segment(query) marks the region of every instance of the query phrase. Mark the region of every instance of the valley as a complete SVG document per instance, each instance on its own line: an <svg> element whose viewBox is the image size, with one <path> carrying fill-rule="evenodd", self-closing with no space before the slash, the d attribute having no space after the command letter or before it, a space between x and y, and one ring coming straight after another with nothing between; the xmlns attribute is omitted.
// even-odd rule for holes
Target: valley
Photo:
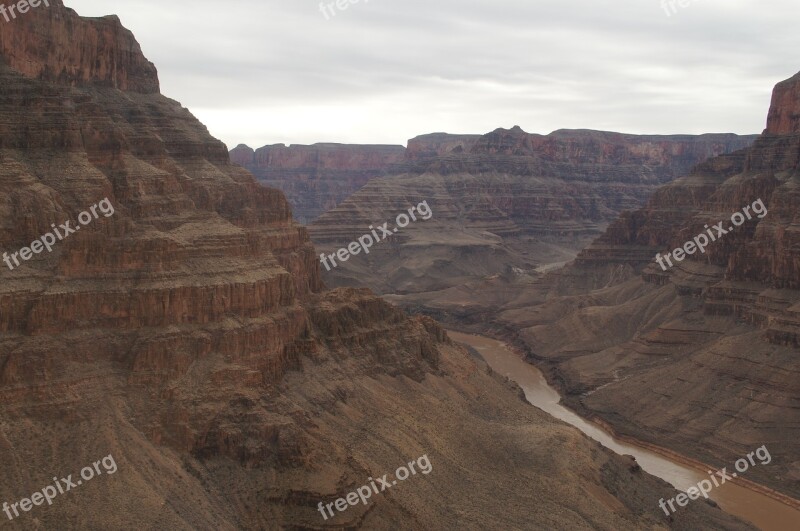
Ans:
<svg viewBox="0 0 800 531"><path fill-rule="evenodd" d="M749 147L701 161L684 176L653 186L640 202L617 203L617 214L592 218L591 210L562 208L591 189L607 203L614 181L584 181L547 176L546 166L516 178L487 168L510 166L495 159L484 171L468 151L480 143L474 138L460 143L445 157L430 149L433 159L420 172L373 179L338 206L313 222L308 231L319 249L333 248L359 227L420 197L426 198L436 214L430 224L416 226L384 248L322 276L332 286L367 286L410 313L430 316L448 326L506 341L542 370L563 397L565 404L585 418L604 424L621 437L656 446L690 461L721 467L756 447L768 445L781 465L752 470L748 479L793 500L800 498L800 449L797 444L800 425L798 335L798 208L796 167L800 150L794 105L800 90L800 75L776 85L765 132ZM755 201L764 208L759 217L742 218L742 226L667 269L658 266L657 253L665 254ZM535 159L541 146L526 143L526 132L498 130L484 143L515 154L528 144ZM558 215L549 216L556 203L562 207ZM527 207L516 214L515 200Z"/></svg>
<svg viewBox="0 0 800 531"><path fill-rule="evenodd" d="M528 2L501 10L499 37L466 54L497 8L461 6L441 32L433 1L418 11L407 3L353 3L347 17L323 17L300 3L235 2L223 8L142 2L112 6L124 15L81 16L70 4L96 14L93 2L50 0L23 12L0 25L0 252L7 267L0 267L0 518L4 529L203 530L416 530L789 531L800 517L800 73L776 85L763 134L631 134L554 125L617 127L631 112L643 121L631 131L712 131L713 106L726 100L720 89L702 127L678 112L690 87L684 82L657 110L636 101L635 86L650 101L670 87L646 84L673 71L655 64L592 109L588 78L605 67L588 50L579 54L593 68L527 67L503 54L537 55L516 23ZM679 250L722 218L737 226L693 253ZM353 142L372 137L387 143L312 143L319 131L335 131ZM468 37L440 48L425 40L465 29ZM411 23L401 47L389 44L391 26ZM632 9L624 23L649 36L656 23L642 25ZM630 56L603 79L626 80ZM755 95L732 84L730 102ZM564 105L556 123L546 117L555 104ZM547 129L535 134L512 123Z"/></svg>
<svg viewBox="0 0 800 531"><path fill-rule="evenodd" d="M589 437L622 456L632 456L642 469L670 483L683 492L702 481L708 481L707 471L712 467L682 458L674 453L650 445L618 440L598 425L584 420L573 412L560 404L561 398L557 391L548 385L542 373L531 364L524 362L519 354L512 351L502 342L483 337L448 330L448 335L456 341L474 348L482 357L493 371L513 381L522 387L529 402L551 415L576 427ZM765 531L780 531L792 528L800 519L800 502L748 482L743 483L741 476L736 482L728 481L717 486L710 493L710 498L724 510L753 523ZM704 503L701 498L696 503Z"/></svg>

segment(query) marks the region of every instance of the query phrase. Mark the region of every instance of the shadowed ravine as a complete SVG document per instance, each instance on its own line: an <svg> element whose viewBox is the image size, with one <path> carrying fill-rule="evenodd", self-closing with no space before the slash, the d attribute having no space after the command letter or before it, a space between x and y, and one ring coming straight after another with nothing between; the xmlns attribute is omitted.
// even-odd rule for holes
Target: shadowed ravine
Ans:
<svg viewBox="0 0 800 531"><path fill-rule="evenodd" d="M505 343L485 337L449 331L447 332L453 340L466 344L477 350L490 367L496 372L516 382L523 390L528 401L549 414L578 428L585 434L618 454L634 456L639 464L645 471L666 481L683 491L709 476L705 472L668 458L641 447L617 440L597 425L589 422L559 404L561 396L546 381L542 373L534 366L524 361L507 347ZM800 511L766 495L735 483L728 482L712 490L709 495L726 512L750 521L765 531L784 531L797 528L800 517ZM702 499L689 503L703 503ZM659 500L653 500L655 506Z"/></svg>

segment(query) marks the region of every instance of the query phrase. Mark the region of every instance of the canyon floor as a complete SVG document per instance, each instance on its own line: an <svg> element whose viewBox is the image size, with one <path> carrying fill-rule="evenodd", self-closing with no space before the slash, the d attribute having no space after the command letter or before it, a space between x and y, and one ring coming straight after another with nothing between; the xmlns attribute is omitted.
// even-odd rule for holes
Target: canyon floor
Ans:
<svg viewBox="0 0 800 531"><path fill-rule="evenodd" d="M323 278L329 286L365 286L412 313L429 315L449 326L511 341L542 369L565 396L566 404L588 417L600 419L622 435L646 441L715 466L724 466L765 443L774 448L783 466L755 471L755 480L793 497L800 492L797 439L798 409L795 292L784 287L769 290L770 274L753 274L752 238L770 241L769 232L787 231L781 283L797 280L793 233L796 133L785 119L782 128L756 138L719 135L652 137L589 131L558 131L546 136L529 134L516 127L479 135L426 134L409 141L405 153L380 147L333 145L265 147L254 153L240 146L231 155L269 184L284 188L302 213L307 205L334 204L307 227L318 252L325 253ZM665 274L650 264L657 251L680 245L706 223L722 219L758 194L779 210L757 228L754 224L711 251L709 262L687 261ZM385 223L392 235L354 254L351 245ZM431 216L400 227L398 217L424 200ZM769 113L783 121L778 104ZM725 282L738 274L743 282Z"/></svg>
<svg viewBox="0 0 800 531"><path fill-rule="evenodd" d="M800 258L799 180L800 128L795 120L800 83L799 75L776 85L765 131L751 147L710 158L674 181L658 186L643 206L625 210L604 226L591 226L591 216L574 209L569 219L587 232L566 231L564 218L547 219L547 208L518 223L509 196L539 195L523 185L504 186L505 174L438 172L377 178L308 228L318 247L330 253L347 244L359 228L402 211L402 206L428 197L434 215L430 221L414 223L368 256L355 256L322 277L330 285L367 285L409 312L431 316L452 327L506 340L522 350L564 394L566 403L586 417L601 420L617 433L656 445L716 467L727 466L764 444L775 456L775 465L752 470L749 478L794 499L800 498ZM730 233L665 270L653 258L679 247L721 220ZM735 228L731 216L758 201L768 210ZM520 131L499 132L501 145L523 141ZM560 205L577 195L565 186ZM473 157L462 163L473 168Z"/></svg>
<svg viewBox="0 0 800 531"><path fill-rule="evenodd" d="M667 518L657 500L677 495L676 489L525 402L516 388L450 340L440 325L427 316L410 316L365 289L326 288L308 230L294 220L283 192L261 186L248 171L232 163L226 146L178 102L161 95L157 71L118 17L83 18L57 0L47 9L30 10L22 23L2 26L0 44L0 246L18 250L101 199L108 199L116 211L11 270L0 268L0 498L24 511L5 526L22 529L411 529L753 529L748 524L703 501ZM424 455L432 468L326 520L318 509ZM25 507L27 497L52 484L52 477L77 479L87 465L109 456L119 468L60 494L52 504ZM493 248L489 234L475 244L485 253ZM556 246L548 251L558 261L571 254ZM642 194L658 180L648 172L646 186L633 188ZM504 224L490 211L480 223ZM538 266L519 252L520 263ZM633 197L622 192L620 205Z"/></svg>

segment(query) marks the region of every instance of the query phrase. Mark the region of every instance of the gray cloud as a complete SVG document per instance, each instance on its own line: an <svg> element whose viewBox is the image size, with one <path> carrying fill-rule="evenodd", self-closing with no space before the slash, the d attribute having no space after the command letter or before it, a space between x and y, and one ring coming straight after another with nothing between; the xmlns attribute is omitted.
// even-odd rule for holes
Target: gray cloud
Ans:
<svg viewBox="0 0 800 531"><path fill-rule="evenodd" d="M694 0L668 17L660 0L495 0L362 0L327 20L320 11L320 0L195 0L191 4L153 0L128 0L114 4L104 0L66 0L67 4L85 17L116 13L136 35L149 59L158 66L163 94L182 102L230 147L242 141L256 147L270 143L309 143L324 141L403 144L408 137L429 132L480 133L517 124L531 132L546 133L559 128L593 128L635 133L759 132L763 129L772 85L800 70L800 58L796 58L800 36L793 26L799 10L795 0Z"/></svg>

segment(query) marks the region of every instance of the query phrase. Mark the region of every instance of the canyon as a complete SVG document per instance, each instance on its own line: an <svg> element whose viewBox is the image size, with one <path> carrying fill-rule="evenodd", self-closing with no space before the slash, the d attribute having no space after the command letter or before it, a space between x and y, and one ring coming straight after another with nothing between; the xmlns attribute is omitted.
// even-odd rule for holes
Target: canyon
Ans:
<svg viewBox="0 0 800 531"><path fill-rule="evenodd" d="M643 529L754 529L710 504L696 503L667 519L655 501L677 495L675 489L522 400L519 388L489 369L452 341L430 316L410 316L365 289L325 287L310 232L291 217L292 207L281 191L259 185L251 173L232 162L227 149L181 104L160 94L157 70L118 17L83 18L58 0L50 0L50 8L33 10L0 32L0 248L20 248L101 198L109 198L116 215L83 228L53 250L0 275L0 500L17 500L102 455L114 454L118 473L87 485L13 522L22 529L319 529L544 528ZM323 522L316 504L330 501L422 454L428 455L434 471ZM655 171L630 195L620 190L618 204L627 204L660 178ZM506 224L502 216L488 211L479 223L495 226ZM598 220L612 217L602 208Z"/></svg>
<svg viewBox="0 0 800 531"><path fill-rule="evenodd" d="M254 150L243 143L230 151L231 162L247 169L264 185L283 191L293 209L293 217L301 223L308 224L325 212L333 208L370 180L387 174L390 169L404 160L406 149L402 146L319 144L309 146L297 145L286 146L282 144L267 146Z"/></svg>
<svg viewBox="0 0 800 531"><path fill-rule="evenodd" d="M231 161L251 171L263 185L283 190L293 208L294 217L303 224L310 224L323 214L332 210L373 179L384 178L394 180L412 174L432 173L446 175L463 173L480 174L494 172L517 178L516 186L526 187L525 177L534 176L553 179L554 185L564 180L586 197L576 198L574 204L558 204L560 194L550 191L549 217L543 224L563 218L566 231L576 228L565 221L571 216L577 217L576 225L589 218L594 221L613 219L620 209L640 206L656 184L664 183L685 174L696 164L710 157L748 147L756 136L723 134L658 136L654 135L628 135L596 131L562 130L546 135L530 135L515 127L510 130L499 129L486 135L458 135L439 133L422 135L409 140L407 146L330 144L265 146L254 150L243 143L230 151ZM509 209L507 214L514 223L524 220L533 210L524 210L533 190L527 189L528 195L496 206ZM619 193L623 184L629 184L627 195ZM607 200L604 204L597 195Z"/></svg>
<svg viewBox="0 0 800 531"><path fill-rule="evenodd" d="M563 395L567 406L624 438L640 441L716 467L726 466L759 445L774 448L774 466L753 470L750 479L794 499L800 498L800 377L800 285L799 193L800 131L798 117L800 74L776 85L764 131L750 147L713 157L695 166L687 175L655 187L643 206L623 211L582 249L569 256L569 240L555 234L571 232L555 222L549 232L536 225L549 211L541 202L518 232L538 235L529 242L508 244L504 226L477 215L482 227L470 234L471 217L451 214L454 207L465 202L449 195L449 173L405 176L373 180L339 207L315 221L309 230L322 249L347 239L343 228L390 217L413 198L428 197L437 223L416 224L397 236L391 246L322 276L331 285L366 285L384 294L386 299L411 312L433 317L451 328L504 340L525 354ZM755 218L666 271L655 263L656 254L671 251L723 220L760 198L769 210L763 219ZM485 186L470 190L475 203L491 205L523 195ZM522 132L504 131L487 143L506 153L524 151ZM451 249L484 246L482 268L465 269L477 252L455 254ZM561 203L582 197L575 189L564 188ZM449 249L439 253L432 242ZM341 215L338 228L330 221Z"/></svg>
<svg viewBox="0 0 800 531"><path fill-rule="evenodd" d="M716 155L734 152L750 145L755 137L726 134L658 136L642 136L583 130L560 130L547 135L528 134L519 127L497 130L485 135L425 135L409 141L404 166L394 168L394 174L373 179L340 204L314 220L308 227L313 242L319 250L330 253L359 237L371 223L377 226L426 199L434 213L431 221L413 224L394 236L388 244L376 246L368 257L352 260L325 276L327 283L338 286L367 286L381 294L432 293L495 275L525 275L554 263L569 262L598 236L620 212L640 207L661 186L688 172L694 165Z"/></svg>

